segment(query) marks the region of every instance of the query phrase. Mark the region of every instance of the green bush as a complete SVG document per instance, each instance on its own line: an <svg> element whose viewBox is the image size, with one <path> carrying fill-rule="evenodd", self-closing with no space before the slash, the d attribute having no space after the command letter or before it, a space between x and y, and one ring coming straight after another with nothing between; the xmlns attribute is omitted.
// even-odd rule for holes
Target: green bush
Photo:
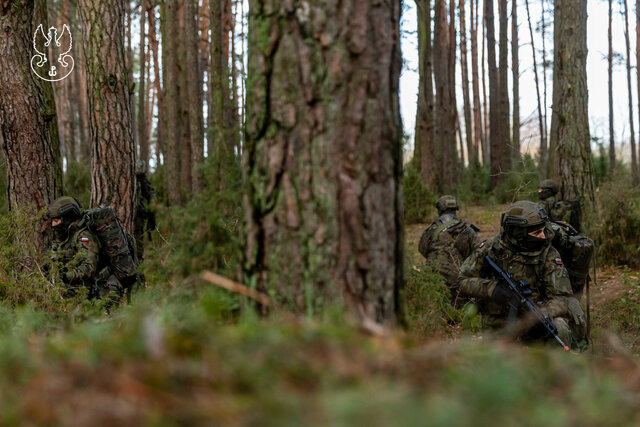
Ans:
<svg viewBox="0 0 640 427"><path fill-rule="evenodd" d="M472 165L464 170L456 191L456 195L460 203L464 203L485 204L492 196L491 191L490 172L488 166Z"/></svg>
<svg viewBox="0 0 640 427"><path fill-rule="evenodd" d="M625 265L632 267L640 266L640 189L632 186L629 174L616 172L612 181L603 183L596 191L596 212L587 212L586 219L586 233L596 241L598 263Z"/></svg>
<svg viewBox="0 0 640 427"><path fill-rule="evenodd" d="M403 181L404 206L405 210L405 223L411 223L428 222L434 209L434 205L437 199L429 189L428 187L423 184L420 175L416 170L411 163L405 166Z"/></svg>
<svg viewBox="0 0 640 427"><path fill-rule="evenodd" d="M529 154L523 154L520 162L516 164L512 170L506 173L503 181L495 190L495 194L497 202L502 203L510 203L519 200L532 200L534 201L538 199L537 190L540 179L538 163Z"/></svg>

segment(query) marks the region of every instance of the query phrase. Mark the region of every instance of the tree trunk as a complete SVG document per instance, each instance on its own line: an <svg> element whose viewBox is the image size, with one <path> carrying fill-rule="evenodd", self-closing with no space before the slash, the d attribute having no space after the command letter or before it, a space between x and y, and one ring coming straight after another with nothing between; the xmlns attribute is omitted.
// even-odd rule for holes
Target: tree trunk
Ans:
<svg viewBox="0 0 640 427"><path fill-rule="evenodd" d="M463 95L463 102L465 129L467 156L470 166L477 164L477 153L475 150L473 140L473 132L471 106L469 84L466 33L465 10L465 0L459 0L460 18L460 41L461 63L461 72Z"/></svg>
<svg viewBox="0 0 640 427"><path fill-rule="evenodd" d="M24 208L35 215L61 194L60 157L56 112L51 83L40 79L34 75L29 66L33 49L33 36L35 29L32 23L34 8L34 0L21 0L10 3L0 3L0 28L12 31L0 31L0 113L0 141L4 141L3 147L7 162L7 194L9 209ZM42 222L33 227L33 244L37 250L44 250L49 244Z"/></svg>
<svg viewBox="0 0 640 427"><path fill-rule="evenodd" d="M208 93L205 93L204 89L205 75L207 75L207 82L210 78L210 65L209 61L210 43L209 37L210 23L210 15L209 0L203 0L200 9L200 44L200 71L201 81L199 90L200 92L200 98L204 104L205 100L208 100ZM206 143L208 146L210 137L205 132L203 137L206 137ZM203 113L203 128L207 122L208 124L208 116L206 120ZM210 114L209 107L207 109L207 114Z"/></svg>
<svg viewBox="0 0 640 427"><path fill-rule="evenodd" d="M414 163L421 176L423 183L431 188L437 188L436 172L437 168L434 162L434 109L432 67L431 26L431 0L420 0L416 1L418 12L418 38L419 60L419 88L415 135L415 142L416 150Z"/></svg>
<svg viewBox="0 0 640 427"><path fill-rule="evenodd" d="M434 156L436 165L439 165L437 172L438 180L438 193L450 193L454 186L457 174L456 159L456 147L455 128L456 110L452 106L451 95L453 91L451 75L450 60L449 33L450 29L447 20L447 10L444 0L437 0L435 4L435 13L434 20L435 24L433 53L434 59L434 78L436 90Z"/></svg>
<svg viewBox="0 0 640 427"><path fill-rule="evenodd" d="M640 0L636 0L636 79L637 77L636 83L638 95L638 104L639 102L638 111L640 117L640 70L638 66L640 63ZM640 127L640 120L639 125Z"/></svg>
<svg viewBox="0 0 640 427"><path fill-rule="evenodd" d="M481 59L482 79L483 105L483 120L484 144L482 148L483 152L482 159L483 157L483 165L490 166L491 160L490 152L491 148L490 137L490 127L489 123L490 107L487 98L487 87L486 78L488 64L485 61L485 52L487 43L486 28L486 0L483 0L483 14L482 37L482 55ZM495 54L494 56L494 64L495 62Z"/></svg>
<svg viewBox="0 0 640 427"><path fill-rule="evenodd" d="M630 133L631 155L632 177L632 181L634 186L638 185L639 181L638 172L638 168L635 145L636 147L634 124L633 99L632 93L631 70L630 47L630 43L628 19L628 7L627 0L624 0L625 35L626 49L627 86L628 90L628 103L629 111Z"/></svg>
<svg viewBox="0 0 640 427"><path fill-rule="evenodd" d="M228 162L232 161L233 154L229 149L225 135L225 95L226 93L225 88L228 83L226 76L226 66L227 62L223 48L223 41L224 37L223 30L223 15L222 0L213 0L210 5L211 13L211 24L212 36L210 57L211 55L211 121L210 126L212 129L212 146L209 147L209 152L213 154L217 185L219 189L222 188L223 169Z"/></svg>
<svg viewBox="0 0 640 427"><path fill-rule="evenodd" d="M543 101L544 123L544 131L545 135L544 138L546 146L545 147L546 153L545 151L544 164L546 165L548 161L548 143L549 139L548 130L548 111L547 107L548 103L547 66L549 66L546 59L547 52L546 47L546 32L545 9L545 0L541 0L541 28L542 50L542 63L543 85Z"/></svg>
<svg viewBox="0 0 640 427"><path fill-rule="evenodd" d="M184 3L190 0L179 0L178 15L178 70L179 74L178 83L179 109L179 114L181 125L181 134L179 143L180 159L180 180L181 198L183 204L191 198L192 183L191 148L190 106L193 102L189 99L188 88L188 81L192 75L193 71L187 69L187 45L185 35L185 28Z"/></svg>
<svg viewBox="0 0 640 427"><path fill-rule="evenodd" d="M609 151L610 171L612 175L616 165L616 159L614 135L614 126L613 103L612 75L613 71L613 59L612 36L612 0L609 0L608 19L608 83L609 117Z"/></svg>
<svg viewBox="0 0 640 427"><path fill-rule="evenodd" d="M478 21L477 6L479 0L470 0L470 39L471 43L472 81L473 105L473 126L474 148L477 161L479 156L480 148L484 146L484 140L485 136L483 131L482 118L482 107L480 103L480 86L478 70L478 58L477 35L477 25Z"/></svg>
<svg viewBox="0 0 640 427"><path fill-rule="evenodd" d="M199 47L197 34L196 17L196 0L185 0L185 32L186 72L192 77L187 79L187 85L189 112L191 160L191 170L192 194L199 194L204 188L204 178L201 172L197 166L203 164L204 158L203 109L203 101L201 97L202 93L200 89L203 83L200 80ZM195 73L196 78L193 77Z"/></svg>
<svg viewBox="0 0 640 427"><path fill-rule="evenodd" d="M163 94L163 90L161 86L160 70L158 50L158 45L156 33L156 19L155 8L153 4L148 13L149 25L149 36L150 48L153 55L154 69L154 85L157 102L158 112L156 144L156 167L160 167L160 156L165 136L165 122Z"/></svg>
<svg viewBox="0 0 640 427"><path fill-rule="evenodd" d="M500 144L501 148L500 155L500 169L501 173L505 173L511 169L512 147L510 143L510 122L508 88L508 31L507 4L507 0L499 0L499 58L498 81L499 117L498 127L500 125Z"/></svg>
<svg viewBox="0 0 640 427"><path fill-rule="evenodd" d="M180 177L180 157L181 127L182 123L179 116L180 109L178 56L179 42L178 7L178 0L166 0L164 14L166 35L162 36L163 66L164 92L163 96L165 117L164 128L166 132L163 147L165 174L167 187L168 205L173 206L181 204Z"/></svg>
<svg viewBox="0 0 640 427"><path fill-rule="evenodd" d="M512 33L511 31L512 39L512 73L513 79L512 83L513 89L513 117L512 124L513 128L511 145L513 154L511 160L513 165L520 161L521 157L520 144L520 124L519 101L519 45L518 32L517 9L517 0L511 0L512 4Z"/></svg>
<svg viewBox="0 0 640 427"><path fill-rule="evenodd" d="M485 19L486 23L488 66L489 81L490 123L490 160L491 184L494 189L502 182L502 175L501 162L503 146L501 133L502 127L499 122L501 118L500 114L499 81L498 71L496 63L495 46L495 36L493 6L493 0L485 0Z"/></svg>
<svg viewBox="0 0 640 427"><path fill-rule="evenodd" d="M554 55L553 102L550 147L549 174L559 178L562 199L578 197L590 206L594 201L594 193L592 172L588 110L588 103L586 65L587 49L586 42L587 16L586 3L582 0L556 0L554 11Z"/></svg>
<svg viewBox="0 0 640 427"><path fill-rule="evenodd" d="M359 317L392 326L397 323L403 264L403 225L400 187L401 167L401 125L399 113L398 86L401 63L399 36L400 1L378 2L348 0L339 5L329 1L301 2L291 11L279 1L268 3L250 0L249 77L247 81L247 132L246 136L248 208L246 212L247 238L244 266L245 282L263 291L272 292L282 305L311 315L331 303L341 303Z"/></svg>
<svg viewBox="0 0 640 427"><path fill-rule="evenodd" d="M547 166L546 167L547 151L546 134L540 94L540 87L537 66L535 45L529 5L529 0L525 0L530 38L531 38L532 58L537 100L537 105L539 120L540 148L540 171L542 175L546 174Z"/></svg>
<svg viewBox="0 0 640 427"><path fill-rule="evenodd" d="M135 192L135 181L134 168L135 148L132 123L130 84L129 75L126 68L124 28L125 0L105 2L96 0L80 0L78 4L83 24L84 48L88 82L88 92L92 149L92 177L91 206L111 205L117 213L123 228L128 232L133 232L133 223Z"/></svg>
<svg viewBox="0 0 640 427"><path fill-rule="evenodd" d="M147 134L146 103L148 100L146 96L146 54L145 50L146 44L146 31L145 27L147 20L146 14L148 9L148 0L141 0L140 27L140 81L138 89L138 116L137 121L138 141L140 149L140 155L139 159L148 167L149 153L149 143Z"/></svg>

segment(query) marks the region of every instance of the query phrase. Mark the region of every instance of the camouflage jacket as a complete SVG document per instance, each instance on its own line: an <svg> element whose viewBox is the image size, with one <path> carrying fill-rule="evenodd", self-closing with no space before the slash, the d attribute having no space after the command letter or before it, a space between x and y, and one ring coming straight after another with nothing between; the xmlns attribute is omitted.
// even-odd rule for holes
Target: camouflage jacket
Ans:
<svg viewBox="0 0 640 427"><path fill-rule="evenodd" d="M541 200L538 203L539 206L543 208L549 217L550 221L569 221L569 205L563 201L557 200L552 195L551 197Z"/></svg>
<svg viewBox="0 0 640 427"><path fill-rule="evenodd" d="M453 214L444 214L435 222L425 229L421 237L418 248L420 253L424 256L428 263L434 266L438 272L444 276L449 286L455 286L459 272L460 267L464 261L473 251L480 241L476 233L471 227L467 225L465 220L456 218Z"/></svg>
<svg viewBox="0 0 640 427"><path fill-rule="evenodd" d="M86 219L83 218L69 225L69 231L67 239L60 242L54 241L52 249L52 258L53 264L60 270L65 272L69 283L78 284L83 284L88 287L92 286L100 267L99 261L100 247L98 238L89 230Z"/></svg>
<svg viewBox="0 0 640 427"><path fill-rule="evenodd" d="M567 272L557 251L550 244L538 252L516 252L502 238L501 233L480 244L474 252L462 265L458 283L462 295L478 298L480 311L483 315L483 323L487 326L499 327L504 324L508 315L508 308L494 303L490 298L490 294L493 290L495 279L482 277L484 257L490 255L504 271L511 274L516 281L525 280L529 283L532 291L531 298L552 318L567 314L572 290Z"/></svg>

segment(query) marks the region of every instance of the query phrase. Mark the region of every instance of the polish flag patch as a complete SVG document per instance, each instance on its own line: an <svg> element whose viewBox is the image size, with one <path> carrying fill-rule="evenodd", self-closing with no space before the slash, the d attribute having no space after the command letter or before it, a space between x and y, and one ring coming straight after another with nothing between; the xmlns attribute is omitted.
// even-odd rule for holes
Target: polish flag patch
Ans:
<svg viewBox="0 0 640 427"><path fill-rule="evenodd" d="M89 238L85 237L81 237L80 241L83 242L89 242Z"/></svg>
<svg viewBox="0 0 640 427"><path fill-rule="evenodd" d="M561 258L555 258L555 260L554 260L556 265L562 265L562 261Z"/></svg>

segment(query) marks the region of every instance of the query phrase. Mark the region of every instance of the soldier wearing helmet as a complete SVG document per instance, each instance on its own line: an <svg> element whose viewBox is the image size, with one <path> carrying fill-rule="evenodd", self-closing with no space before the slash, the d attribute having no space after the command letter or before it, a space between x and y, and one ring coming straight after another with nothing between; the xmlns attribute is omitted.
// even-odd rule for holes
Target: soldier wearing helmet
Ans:
<svg viewBox="0 0 640 427"><path fill-rule="evenodd" d="M564 221L569 219L566 218L568 211L568 207L566 203L557 199L557 195L559 188L557 183L551 179L545 179L539 183L538 190L538 195L540 200L538 204L541 207L545 210L551 221Z"/></svg>
<svg viewBox="0 0 640 427"><path fill-rule="evenodd" d="M532 292L530 296L551 319L558 329L558 335L567 343L571 343L576 348L585 345L585 325L584 314L577 299L573 295L569 277L558 252L551 245L550 240L553 234L545 211L535 203L528 201L520 201L511 205L502 215L500 233L480 244L469 258L462 265L458 283L462 295L478 298L479 311L483 314L483 327L496 328L507 326L509 320L519 317L521 313L511 313L503 297L505 293L504 284L488 276L483 268L484 258L489 255L498 264L500 268L511 275L516 282L523 280L528 282ZM524 339L538 339L545 337L534 325L529 324L514 333Z"/></svg>
<svg viewBox="0 0 640 427"><path fill-rule="evenodd" d="M54 279L62 282L68 289L67 295L73 295L82 288L87 288L89 292L89 297L104 297L113 290L119 298L122 287L100 256L100 245L98 237L89 229L88 220L84 215L79 202L73 197L64 196L57 199L48 206L48 214L54 234L52 246L52 261L50 269Z"/></svg>
<svg viewBox="0 0 640 427"><path fill-rule="evenodd" d="M136 263L142 262L144 253L144 235L146 231L149 237L151 231L155 230L156 226L155 204L156 200L155 191L146 174L146 165L144 161L138 160L135 167L136 179L136 201L134 223L134 234L136 245L136 254L137 256Z"/></svg>
<svg viewBox="0 0 640 427"><path fill-rule="evenodd" d="M432 265L445 279L447 285L451 291L453 300L457 302L457 280L461 263L470 255L479 242L479 239L473 225L469 226L464 219L458 219L456 213L459 208L457 201L453 196L445 195L437 201L436 206L439 216L438 220L434 222L423 232L418 246L419 251L426 259L428 264Z"/></svg>

